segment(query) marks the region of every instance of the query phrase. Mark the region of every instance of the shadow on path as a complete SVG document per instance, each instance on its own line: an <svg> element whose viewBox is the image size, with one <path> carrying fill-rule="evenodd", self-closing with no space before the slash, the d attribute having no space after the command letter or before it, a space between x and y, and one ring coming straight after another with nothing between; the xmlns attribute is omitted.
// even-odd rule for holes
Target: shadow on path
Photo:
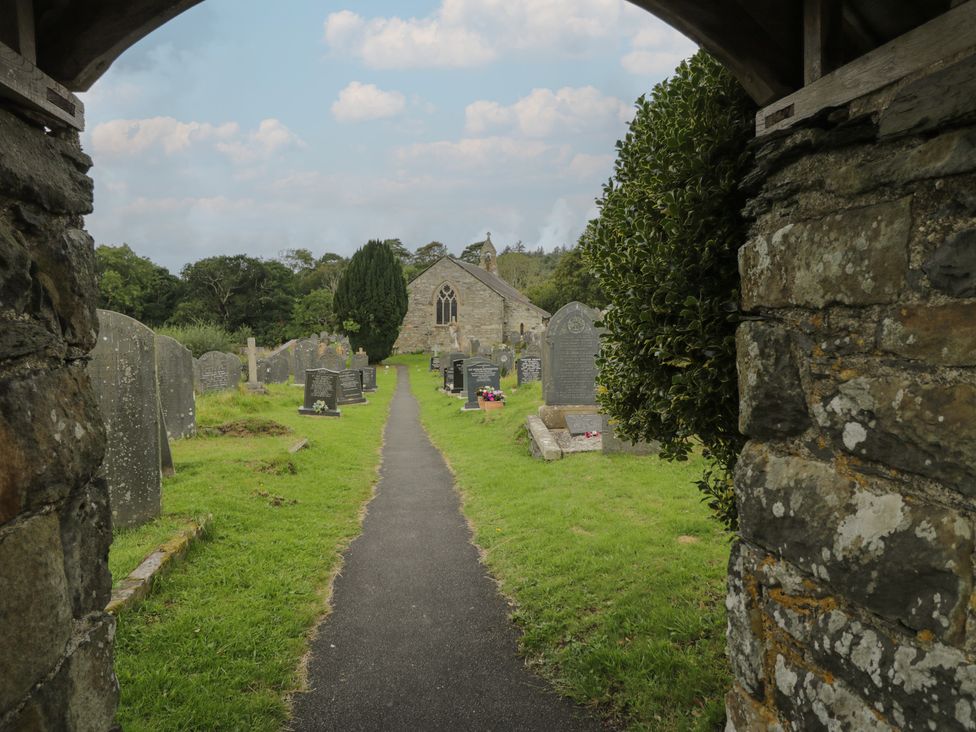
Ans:
<svg viewBox="0 0 976 732"><path fill-rule="evenodd" d="M516 653L516 631L507 616L508 606L481 564L461 512L451 474L420 425L418 404L410 392L407 368L399 367L397 386L385 432L381 478L361 533L346 552L344 568L335 583L332 614L325 620L313 645L309 671L310 692L295 696L293 730L414 730L597 730L601 726L547 688L545 682L529 673Z"/></svg>

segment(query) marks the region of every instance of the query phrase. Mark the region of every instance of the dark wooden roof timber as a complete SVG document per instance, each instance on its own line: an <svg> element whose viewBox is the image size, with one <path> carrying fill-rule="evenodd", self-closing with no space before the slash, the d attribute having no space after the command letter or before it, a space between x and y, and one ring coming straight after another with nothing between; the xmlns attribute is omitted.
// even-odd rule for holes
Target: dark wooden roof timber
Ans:
<svg viewBox="0 0 976 732"><path fill-rule="evenodd" d="M885 43L957 5L976 0L630 0L675 27L721 59L733 71L759 105L765 105L801 88L807 82L840 66ZM36 64L44 73L72 91L86 91L123 51L175 16L197 4L201 0L0 0L0 42L18 49L5 38L4 17L16 17L16 9L33 6ZM816 58L810 58L811 47L816 46Z"/></svg>

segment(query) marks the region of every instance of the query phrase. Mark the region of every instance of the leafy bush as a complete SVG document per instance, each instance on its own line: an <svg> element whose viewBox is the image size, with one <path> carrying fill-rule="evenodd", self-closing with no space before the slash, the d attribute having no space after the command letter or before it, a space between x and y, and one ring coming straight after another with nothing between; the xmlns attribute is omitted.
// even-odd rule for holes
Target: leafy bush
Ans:
<svg viewBox="0 0 976 732"><path fill-rule="evenodd" d="M245 345L247 338L251 336L250 328L242 328L233 333L216 324L202 322L187 325L175 326L167 326L157 329L157 333L171 337L179 342L189 349L194 357L198 358L206 352L213 351L236 353L237 349Z"/></svg>
<svg viewBox="0 0 976 732"><path fill-rule="evenodd" d="M354 254L339 281L335 293L333 307L336 321L341 323L354 351L363 348L374 362L381 361L389 356L407 310L407 293L401 262L388 242L371 240Z"/></svg>
<svg viewBox="0 0 976 732"><path fill-rule="evenodd" d="M637 111L624 140L617 143L618 156L612 179L605 185L598 218L590 223L582 239L584 257L611 301L604 321L609 332L601 359L601 401L625 438L660 440L664 457L683 461L699 441L710 465L698 483L715 515L731 530L737 522L730 475L744 440L738 431L738 404L734 336L739 289L737 250L746 236L741 213L745 199L738 186L752 159L746 145L753 135L754 105L733 76L703 51L679 65L674 75L637 101Z"/></svg>

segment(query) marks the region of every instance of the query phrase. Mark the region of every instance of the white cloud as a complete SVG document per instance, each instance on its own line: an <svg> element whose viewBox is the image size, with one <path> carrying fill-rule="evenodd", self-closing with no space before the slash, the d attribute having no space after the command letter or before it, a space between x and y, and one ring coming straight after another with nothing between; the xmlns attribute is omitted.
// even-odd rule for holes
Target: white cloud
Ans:
<svg viewBox="0 0 976 732"><path fill-rule="evenodd" d="M158 146L168 155L184 150L194 143L211 140L230 139L239 133L239 127L235 122L216 126L209 123L189 122L181 122L171 117L155 117L150 119L132 120L119 119L100 124L92 131L92 142L95 153L119 156L136 155Z"/></svg>
<svg viewBox="0 0 976 732"><path fill-rule="evenodd" d="M637 75L654 76L668 75L684 59L694 54L697 50L696 44L672 28L647 13L643 13L643 17L635 18L632 34L630 39L632 50L621 58L621 65L629 72Z"/></svg>
<svg viewBox="0 0 976 732"><path fill-rule="evenodd" d="M386 118L395 116L402 112L406 103L404 95L396 91L385 91L372 84L363 84L354 80L340 91L338 98L331 106L332 113L336 120L343 122L353 122Z"/></svg>
<svg viewBox="0 0 976 732"><path fill-rule="evenodd" d="M397 149L396 158L401 164L419 162L463 170L478 168L482 169L503 167L512 163L540 162L560 151L540 141L519 139L511 137L487 137L483 138L464 138L457 141L441 141L429 143L420 143Z"/></svg>
<svg viewBox="0 0 976 732"><path fill-rule="evenodd" d="M368 67L380 69L445 67L454 68L476 66L495 59L495 53L478 34L461 27L447 25L435 17L423 19L377 18L368 21L353 12L347 10L331 14L325 22L325 39L335 51L361 58Z"/></svg>
<svg viewBox="0 0 976 732"><path fill-rule="evenodd" d="M514 126L526 137L547 137L556 132L565 132L577 133L602 129L617 129L631 117L631 106L614 97L605 95L593 86L575 88L565 87L555 92L549 89L536 89L507 108L495 102L481 100L468 105L465 111L466 131L471 135L481 134L492 129Z"/></svg>
<svg viewBox="0 0 976 732"><path fill-rule="evenodd" d="M243 135L236 121L217 125L195 121L183 122L170 117L156 117L145 119L121 119L108 121L95 127L91 135L94 154L116 157L132 157L154 150L161 150L167 155L174 155L198 144L212 144L216 150L226 155L236 162L248 162L267 158L285 147L304 145L299 137L278 120L273 118L263 120L257 129Z"/></svg>
<svg viewBox="0 0 976 732"><path fill-rule="evenodd" d="M598 176L608 179L612 171L612 167L615 159L613 155L598 155L583 153L578 153L574 155L569 164L569 170L572 174L581 179L589 179Z"/></svg>

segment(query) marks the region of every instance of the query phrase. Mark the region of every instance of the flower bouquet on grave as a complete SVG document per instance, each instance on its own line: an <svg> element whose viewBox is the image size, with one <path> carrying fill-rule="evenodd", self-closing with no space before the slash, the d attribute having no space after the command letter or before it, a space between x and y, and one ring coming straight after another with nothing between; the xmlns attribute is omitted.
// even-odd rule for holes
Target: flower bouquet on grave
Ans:
<svg viewBox="0 0 976 732"><path fill-rule="evenodd" d="M499 409L504 407L504 401L505 397L503 392L488 386L479 387L476 393L478 398L479 407L483 410Z"/></svg>

